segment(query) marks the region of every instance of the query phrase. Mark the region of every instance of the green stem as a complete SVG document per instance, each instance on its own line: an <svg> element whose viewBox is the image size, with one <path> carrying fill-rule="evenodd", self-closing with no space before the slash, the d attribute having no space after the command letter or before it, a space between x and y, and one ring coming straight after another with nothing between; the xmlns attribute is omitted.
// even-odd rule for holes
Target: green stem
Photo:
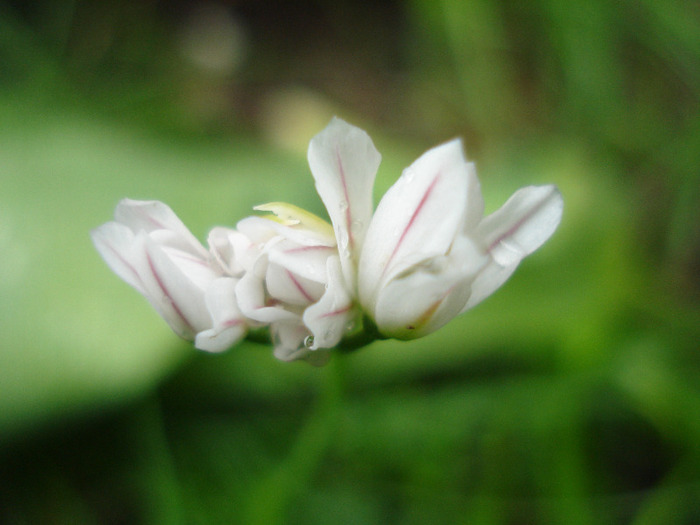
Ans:
<svg viewBox="0 0 700 525"><path fill-rule="evenodd" d="M375 323L369 318L369 317L364 316L362 321L361 328L357 331L350 335L345 337L337 346L338 350L344 353L349 353L364 347L377 340L387 339L388 338L380 333Z"/></svg>
<svg viewBox="0 0 700 525"><path fill-rule="evenodd" d="M177 524L185 522L182 493L182 488L178 480L176 465L171 453L166 432L164 426L162 408L159 400L154 394L137 414L133 426L138 435L138 446L142 447L138 457L149 459L141 464L137 477L143 494L148 494L146 513L149 522L163 524Z"/></svg>
<svg viewBox="0 0 700 525"><path fill-rule="evenodd" d="M323 369L323 377L317 402L305 425L299 433L285 461L259 480L252 486L247 499L243 523L251 524L270 525L286 523L287 512L293 502L303 495L331 444L338 422L342 396L343 372L342 373L343 358L331 360L328 366Z"/></svg>

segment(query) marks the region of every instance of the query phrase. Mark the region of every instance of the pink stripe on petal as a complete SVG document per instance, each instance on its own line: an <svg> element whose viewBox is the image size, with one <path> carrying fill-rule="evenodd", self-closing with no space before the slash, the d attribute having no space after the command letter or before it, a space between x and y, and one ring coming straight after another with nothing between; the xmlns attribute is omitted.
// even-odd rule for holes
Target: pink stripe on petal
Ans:
<svg viewBox="0 0 700 525"><path fill-rule="evenodd" d="M319 317L321 318L326 318L344 314L349 312L352 308L352 305L349 305L345 307L337 310L325 313L324 314Z"/></svg>
<svg viewBox="0 0 700 525"><path fill-rule="evenodd" d="M183 251L177 249L177 253L171 253L172 257L176 257L180 260L186 261L197 264L197 265L209 268L210 266L209 262L201 258Z"/></svg>
<svg viewBox="0 0 700 525"><path fill-rule="evenodd" d="M319 245L315 245L313 246L304 246L292 248L284 250L283 249L283 253L287 254L298 253L304 253L309 251L322 250L328 250L333 251L336 247Z"/></svg>
<svg viewBox="0 0 700 525"><path fill-rule="evenodd" d="M152 224L155 228L156 229L164 229L169 230L170 228L163 224L152 216L147 214L144 214L145 217L148 223Z"/></svg>
<svg viewBox="0 0 700 525"><path fill-rule="evenodd" d="M505 232L488 245L487 252L489 253L505 239L512 236L516 232L545 206L551 203L546 199L544 199L532 208L515 223Z"/></svg>
<svg viewBox="0 0 700 525"><path fill-rule="evenodd" d="M392 253L386 263L384 269L384 273L389 267L391 262L395 256L410 230L413 226L418 216L428 200L435 187L441 178L441 174L438 173L426 190L426 191L411 217L400 237Z"/></svg>
<svg viewBox="0 0 700 525"><path fill-rule="evenodd" d="M302 285L289 270L286 270L287 275L298 290L306 300L310 302L314 302L313 298L305 289Z"/></svg>
<svg viewBox="0 0 700 525"><path fill-rule="evenodd" d="M125 267L129 269L134 276L136 281L141 284L142 289L145 291L145 287L142 279L140 275L134 266L122 256L120 252L111 245L106 243L105 245L110 252L114 254L117 259L122 262Z"/></svg>
<svg viewBox="0 0 700 525"><path fill-rule="evenodd" d="M175 313L189 330L195 332L194 328L183 313L178 306L157 272L149 253L146 253L146 257L151 271L158 285L172 307Z"/></svg>

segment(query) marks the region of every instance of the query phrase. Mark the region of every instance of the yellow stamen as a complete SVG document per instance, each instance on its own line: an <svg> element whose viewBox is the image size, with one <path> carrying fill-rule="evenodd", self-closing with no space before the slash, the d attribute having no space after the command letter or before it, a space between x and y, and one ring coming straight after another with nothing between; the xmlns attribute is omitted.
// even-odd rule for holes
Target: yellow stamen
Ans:
<svg viewBox="0 0 700 525"><path fill-rule="evenodd" d="M272 202L253 207L257 211L265 211L273 213L275 217L267 217L271 220L274 220L286 226L301 226L330 237L334 237L334 232L332 226L327 222L315 215L303 209L291 204L282 202Z"/></svg>

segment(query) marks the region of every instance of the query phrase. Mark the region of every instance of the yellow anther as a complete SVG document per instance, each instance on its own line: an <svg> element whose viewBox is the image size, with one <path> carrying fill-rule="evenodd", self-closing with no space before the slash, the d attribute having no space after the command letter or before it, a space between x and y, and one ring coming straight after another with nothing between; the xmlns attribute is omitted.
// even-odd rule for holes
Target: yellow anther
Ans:
<svg viewBox="0 0 700 525"><path fill-rule="evenodd" d="M287 226L301 226L307 229L318 232L322 234L330 237L334 236L333 228L330 224L317 216L303 209L291 204L282 202L272 202L253 207L257 211L264 211L273 213L274 217L269 218Z"/></svg>

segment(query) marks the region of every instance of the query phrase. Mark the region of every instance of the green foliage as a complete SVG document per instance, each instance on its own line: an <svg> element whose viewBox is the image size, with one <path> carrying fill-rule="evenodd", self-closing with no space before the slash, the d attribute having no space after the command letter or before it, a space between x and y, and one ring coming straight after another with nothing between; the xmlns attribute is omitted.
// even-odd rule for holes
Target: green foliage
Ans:
<svg viewBox="0 0 700 525"><path fill-rule="evenodd" d="M100 8L79 2L0 7L0 213L0 518L3 523L470 523L690 524L700 521L700 312L699 293L700 18L688 2L556 2L414 0L368 7L346 3L271 3L268 11L244 1L234 11L248 38L248 61L226 73L199 70L180 54L181 34L191 20L186 9L161 10L153 3L126 2ZM200 239L212 224L232 224L262 202L289 201L322 214L301 148L334 112L367 128L384 156L377 187L385 190L407 164L436 142L461 133L477 166L490 211L522 184L557 183L565 198L564 221L552 240L520 267L509 284L482 305L428 337L411 342L377 341L361 351L337 354L326 369L276 362L268 345L247 342L222 355L204 355L177 340L143 299L112 275L91 247L88 230L110 219L115 203L124 196L166 201ZM352 32L340 20L355 21Z"/></svg>

